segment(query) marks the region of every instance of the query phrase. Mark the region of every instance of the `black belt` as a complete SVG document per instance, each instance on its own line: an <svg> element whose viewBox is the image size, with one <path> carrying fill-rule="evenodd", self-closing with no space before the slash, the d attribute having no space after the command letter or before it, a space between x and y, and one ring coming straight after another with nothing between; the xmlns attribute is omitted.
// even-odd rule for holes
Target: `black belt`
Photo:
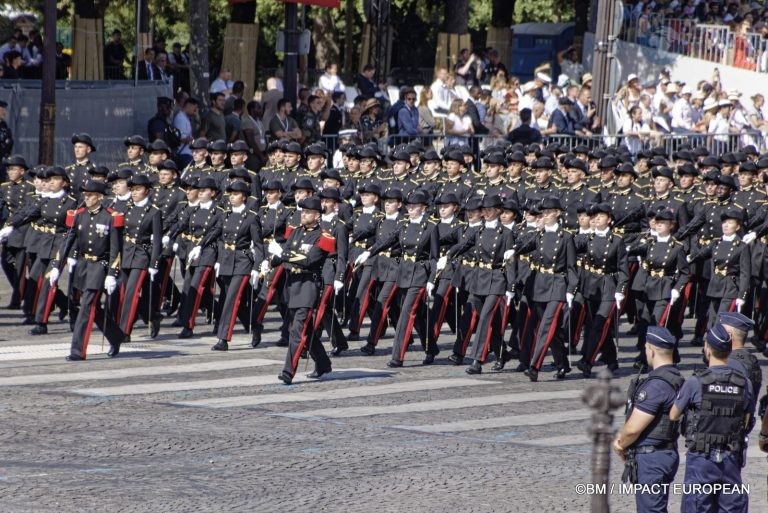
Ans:
<svg viewBox="0 0 768 513"><path fill-rule="evenodd" d="M657 451L668 450L677 450L677 442L668 442L658 446L648 445L640 446L633 449L636 454L647 454L652 453Z"/></svg>

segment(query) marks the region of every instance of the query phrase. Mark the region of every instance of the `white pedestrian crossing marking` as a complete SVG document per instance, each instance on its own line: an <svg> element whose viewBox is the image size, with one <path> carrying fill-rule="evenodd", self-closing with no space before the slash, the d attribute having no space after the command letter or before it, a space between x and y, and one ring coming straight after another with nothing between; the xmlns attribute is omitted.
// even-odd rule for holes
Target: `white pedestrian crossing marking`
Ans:
<svg viewBox="0 0 768 513"><path fill-rule="evenodd" d="M42 344L0 347L0 362L5 361L12 361L33 360L51 358L63 358L70 354L71 345L70 341L65 343ZM132 352L147 352L157 350L157 346L151 346L147 344L139 344L131 343L120 346L123 353ZM109 351L109 344L104 344L103 351L100 343L92 341L88 347L88 357L105 354Z"/></svg>
<svg viewBox="0 0 768 513"><path fill-rule="evenodd" d="M551 413L543 413L523 415L516 415L483 419L476 419L425 425L401 425L392 427L405 430L429 433L452 433L514 426L534 426L583 420L588 418L591 414L590 410L582 409Z"/></svg>

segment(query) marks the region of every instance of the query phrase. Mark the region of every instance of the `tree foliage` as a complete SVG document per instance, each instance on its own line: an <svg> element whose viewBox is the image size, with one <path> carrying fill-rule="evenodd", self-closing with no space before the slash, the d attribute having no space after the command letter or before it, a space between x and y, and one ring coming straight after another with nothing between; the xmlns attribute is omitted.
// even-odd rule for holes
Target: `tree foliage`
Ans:
<svg viewBox="0 0 768 513"><path fill-rule="evenodd" d="M515 8L514 19L515 23L536 22L563 22L573 20L575 13L575 4L574 0L528 0L515 2Z"/></svg>

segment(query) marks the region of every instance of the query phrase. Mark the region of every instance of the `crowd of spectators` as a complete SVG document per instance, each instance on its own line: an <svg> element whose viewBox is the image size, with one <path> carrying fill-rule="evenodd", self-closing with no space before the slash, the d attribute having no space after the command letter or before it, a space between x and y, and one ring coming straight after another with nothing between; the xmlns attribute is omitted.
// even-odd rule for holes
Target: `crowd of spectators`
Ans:
<svg viewBox="0 0 768 513"><path fill-rule="evenodd" d="M744 0L639 0L624 2L624 18L638 20L645 17L649 23L652 16L659 15L669 18L694 20L706 24L723 24L738 23L745 20L755 23L768 21L768 6L760 2Z"/></svg>

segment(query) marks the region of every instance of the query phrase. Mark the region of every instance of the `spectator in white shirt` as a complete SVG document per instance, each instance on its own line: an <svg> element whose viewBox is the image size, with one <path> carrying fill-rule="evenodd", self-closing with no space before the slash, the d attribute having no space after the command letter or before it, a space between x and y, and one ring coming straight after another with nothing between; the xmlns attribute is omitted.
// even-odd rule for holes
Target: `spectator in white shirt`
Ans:
<svg viewBox="0 0 768 513"><path fill-rule="evenodd" d="M319 79L318 86L329 96L331 96L333 92L345 92L345 87L338 75L338 66L334 63L327 63L325 66L325 72Z"/></svg>
<svg viewBox="0 0 768 513"><path fill-rule="evenodd" d="M522 95L520 97L519 109L528 108L533 111L534 103L536 102L537 90L536 85L533 81L525 83L521 87L521 91Z"/></svg>
<svg viewBox="0 0 768 513"><path fill-rule="evenodd" d="M175 116L173 122L173 126L179 130L181 145L177 152L185 167L192 159L192 152L189 146L193 139L191 118L196 115L198 108L198 102L193 98L188 98L183 107Z"/></svg>
<svg viewBox="0 0 768 513"><path fill-rule="evenodd" d="M452 102L449 115L445 118L445 131L446 135L445 146L468 144L468 137L474 133L472 120L466 113L467 108L465 103L461 99L457 99Z"/></svg>
<svg viewBox="0 0 768 513"><path fill-rule="evenodd" d="M545 102L545 112L549 117L558 108L559 100L562 95L562 90L556 86L552 86L550 95Z"/></svg>
<svg viewBox="0 0 768 513"><path fill-rule="evenodd" d="M682 89L680 96L673 104L671 115L671 125L673 132L680 133L689 133L693 128L693 110L690 103L692 95L692 91L690 87L686 86Z"/></svg>
<svg viewBox="0 0 768 513"><path fill-rule="evenodd" d="M632 106L629 111L629 117L625 120L622 131L624 136L622 143L634 157L642 148L643 144L642 139L647 137L650 132L648 126L643 123L642 114L642 109L638 106Z"/></svg>
<svg viewBox="0 0 768 513"><path fill-rule="evenodd" d="M227 97L231 95L234 82L231 78L231 71L227 68L221 68L218 77L214 80L209 89L210 94L215 94L221 92Z"/></svg>
<svg viewBox="0 0 768 513"><path fill-rule="evenodd" d="M720 143L727 144L730 131L730 121L731 103L727 100L720 100L718 103L718 110L717 114L710 122L708 129L708 133L714 135L714 140Z"/></svg>
<svg viewBox="0 0 768 513"><path fill-rule="evenodd" d="M447 97L447 86L448 70L445 68L439 68L436 73L434 82L430 85L433 101L436 106L436 111L440 113L447 113L450 108L450 101L444 101Z"/></svg>

